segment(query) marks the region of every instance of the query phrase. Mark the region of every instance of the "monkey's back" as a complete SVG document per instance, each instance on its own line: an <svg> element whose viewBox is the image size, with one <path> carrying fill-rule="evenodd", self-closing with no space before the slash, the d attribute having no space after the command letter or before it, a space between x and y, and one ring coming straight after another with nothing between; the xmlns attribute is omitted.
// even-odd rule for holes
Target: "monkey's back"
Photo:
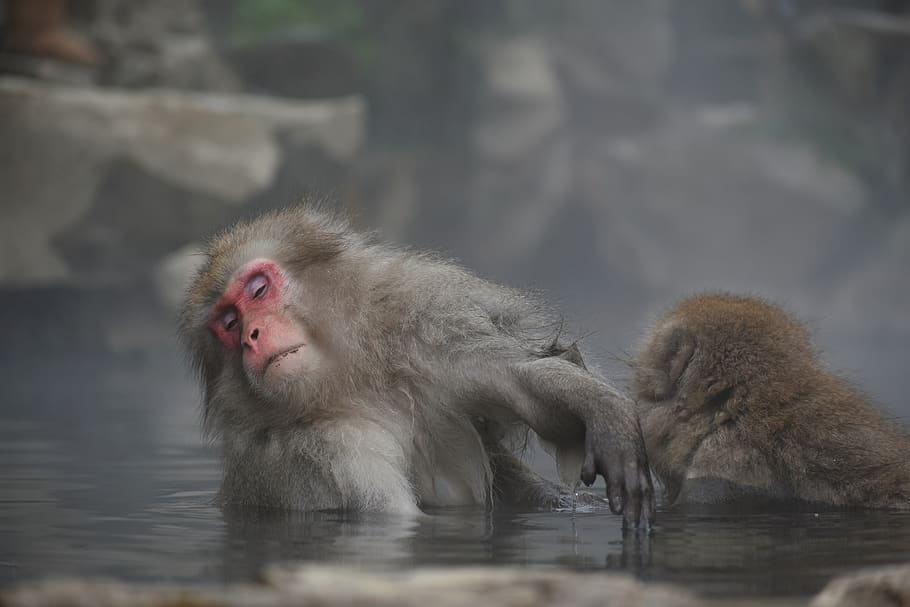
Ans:
<svg viewBox="0 0 910 607"><path fill-rule="evenodd" d="M760 495L785 501L793 500L844 507L910 508L910 439L906 431L873 407L865 396L825 367L802 325L778 307L757 298L720 293L694 296L674 306L646 339L636 360L636 387L644 407L642 423L656 469L681 500L715 500L725 493L736 493L748 500ZM719 484L694 482L700 479L719 479Z"/></svg>

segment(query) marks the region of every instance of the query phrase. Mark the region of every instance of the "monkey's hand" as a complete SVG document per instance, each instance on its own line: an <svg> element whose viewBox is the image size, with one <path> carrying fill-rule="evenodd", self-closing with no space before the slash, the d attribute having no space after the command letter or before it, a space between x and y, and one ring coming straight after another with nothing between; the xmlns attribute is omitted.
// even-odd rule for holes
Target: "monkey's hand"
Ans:
<svg viewBox="0 0 910 607"><path fill-rule="evenodd" d="M654 491L640 426L635 414L632 401L605 381L571 362L552 357L518 364L513 369L523 392L511 401L518 414L543 438L556 445L582 439L572 430L580 419L584 427L585 456L580 479L588 485L592 484L599 473L605 478L611 511L624 515L623 522L626 527L650 526L654 520Z"/></svg>
<svg viewBox="0 0 910 607"><path fill-rule="evenodd" d="M623 513L623 527L637 527L642 523L649 528L654 522L654 493L650 470L638 421L624 402L611 402L586 421L585 444L585 458L581 471L581 480L588 486L593 484L598 474L604 477L611 511L616 514Z"/></svg>

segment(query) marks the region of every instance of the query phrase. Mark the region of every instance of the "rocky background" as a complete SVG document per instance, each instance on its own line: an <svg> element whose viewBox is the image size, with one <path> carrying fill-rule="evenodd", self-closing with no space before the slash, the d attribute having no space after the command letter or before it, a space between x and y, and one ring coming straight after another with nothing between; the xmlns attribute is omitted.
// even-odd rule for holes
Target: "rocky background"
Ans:
<svg viewBox="0 0 910 607"><path fill-rule="evenodd" d="M539 290L562 310L587 349L613 377L622 378L622 359L653 314L675 298L704 289L744 290L779 301L810 323L829 360L899 418L910 416L910 204L910 2L898 0L713 0L555 3L544 0L207 0L94 0L71 3L72 25L96 43L106 59L86 86L0 75L0 327L8 347L0 350L0 378L5 386L32 378L36 358L73 370L90 355L133 361L138 366L175 352L172 315L199 240L238 218L313 196L330 197L355 215L358 225L379 229L391 240L442 251L492 279Z"/></svg>

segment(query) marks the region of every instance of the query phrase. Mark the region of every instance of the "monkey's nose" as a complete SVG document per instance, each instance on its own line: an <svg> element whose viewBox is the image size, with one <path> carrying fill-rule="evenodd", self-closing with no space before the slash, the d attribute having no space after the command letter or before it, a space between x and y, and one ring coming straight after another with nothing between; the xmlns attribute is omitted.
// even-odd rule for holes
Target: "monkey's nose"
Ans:
<svg viewBox="0 0 910 607"><path fill-rule="evenodd" d="M244 341L244 345L254 350L259 336L259 331L258 327L254 328L247 332Z"/></svg>

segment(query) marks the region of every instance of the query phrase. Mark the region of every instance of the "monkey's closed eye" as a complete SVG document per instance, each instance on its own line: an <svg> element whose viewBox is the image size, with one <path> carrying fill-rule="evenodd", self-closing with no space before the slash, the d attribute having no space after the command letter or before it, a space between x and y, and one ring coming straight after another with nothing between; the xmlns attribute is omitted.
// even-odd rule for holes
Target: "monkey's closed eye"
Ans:
<svg viewBox="0 0 910 607"><path fill-rule="evenodd" d="M268 280L264 275L260 274L253 277L247 284L245 288L246 294L252 298L256 299L264 295L268 287Z"/></svg>
<svg viewBox="0 0 910 607"><path fill-rule="evenodd" d="M222 325L226 331L230 331L234 329L237 325L238 321L237 313L233 310L228 310L223 314L221 319Z"/></svg>

